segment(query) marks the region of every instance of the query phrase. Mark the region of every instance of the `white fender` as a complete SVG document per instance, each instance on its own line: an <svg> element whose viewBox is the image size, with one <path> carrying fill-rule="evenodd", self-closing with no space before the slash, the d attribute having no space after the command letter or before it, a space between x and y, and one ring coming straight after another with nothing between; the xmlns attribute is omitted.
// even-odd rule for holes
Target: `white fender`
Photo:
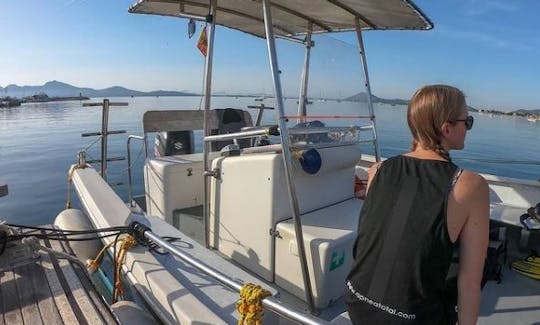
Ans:
<svg viewBox="0 0 540 325"><path fill-rule="evenodd" d="M95 229L89 219L84 213L83 211L76 209L66 209L59 213L55 219L54 224L57 227L64 230L91 230ZM78 258L84 262L94 259L103 247L102 242L98 239L93 240L83 241L72 241L68 243ZM95 237L95 234L87 234L83 235L77 235L71 236L76 238Z"/></svg>
<svg viewBox="0 0 540 325"><path fill-rule="evenodd" d="M153 325L157 323L157 322L149 313L145 311L135 303L130 301L119 301L110 306L114 313L118 318L121 324Z"/></svg>

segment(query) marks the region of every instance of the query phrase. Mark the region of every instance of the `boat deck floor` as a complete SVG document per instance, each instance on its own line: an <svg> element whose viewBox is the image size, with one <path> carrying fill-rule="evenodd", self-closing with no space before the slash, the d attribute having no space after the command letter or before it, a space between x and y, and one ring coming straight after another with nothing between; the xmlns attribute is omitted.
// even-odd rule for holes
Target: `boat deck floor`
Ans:
<svg viewBox="0 0 540 325"><path fill-rule="evenodd" d="M503 272L503 278L501 283L497 283L493 281L489 281L484 288L482 292L482 300L478 324L493 325L513 324L518 325L540 325L540 281L524 276L507 267Z"/></svg>
<svg viewBox="0 0 540 325"><path fill-rule="evenodd" d="M0 307L1 311L0 324L29 324L33 325L44 324L118 324L117 320L91 282L86 272L81 265L63 258L58 258L56 254L49 253L42 250L37 253L27 245L11 242L0 257ZM39 240L40 245L58 251L71 254L70 248L66 245L57 241Z"/></svg>
<svg viewBox="0 0 540 325"><path fill-rule="evenodd" d="M522 238L521 228L509 226L507 229L508 258L507 263L504 267L502 273L502 280L500 284L494 281L488 281L482 292L482 300L478 324L501 325L505 324L528 325L540 325L540 281L524 276L513 270L510 266L513 261L523 259L532 251L540 252L540 232L532 232L528 238L527 243L523 243Z"/></svg>

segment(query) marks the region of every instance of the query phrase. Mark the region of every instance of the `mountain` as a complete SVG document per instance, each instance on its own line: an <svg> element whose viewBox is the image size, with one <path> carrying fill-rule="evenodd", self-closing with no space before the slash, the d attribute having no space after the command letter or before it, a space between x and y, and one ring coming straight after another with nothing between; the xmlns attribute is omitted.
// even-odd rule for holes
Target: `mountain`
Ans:
<svg viewBox="0 0 540 325"><path fill-rule="evenodd" d="M406 105L408 104L408 100L400 99L386 99L378 97L372 94L371 95L371 99L373 103L379 103L395 105ZM367 93L363 92L361 92L342 100L346 101L361 102L366 102L367 100Z"/></svg>
<svg viewBox="0 0 540 325"><path fill-rule="evenodd" d="M398 99L386 99L378 97L372 94L371 96L373 104L374 103L378 103L394 105L408 105L409 101L410 100ZM363 102L367 102L367 95L364 91L354 95L343 99L344 101ZM470 106L467 106L468 110L473 112L477 112L478 110Z"/></svg>
<svg viewBox="0 0 540 325"><path fill-rule="evenodd" d="M527 115L531 114L540 115L540 109L532 110L528 110L521 109L514 111L510 112L510 114L517 113L515 114L522 115Z"/></svg>
<svg viewBox="0 0 540 325"><path fill-rule="evenodd" d="M103 89L83 88L78 87L65 83L54 80L55 81L50 81L41 86L27 86L9 85L4 88L0 87L0 96L8 96L21 98L27 96L43 93L47 94L50 97L75 97L79 95L89 97L119 97L142 96L184 96L195 95L195 94L186 92L158 90L155 91L145 92L133 90L118 86L115 86Z"/></svg>

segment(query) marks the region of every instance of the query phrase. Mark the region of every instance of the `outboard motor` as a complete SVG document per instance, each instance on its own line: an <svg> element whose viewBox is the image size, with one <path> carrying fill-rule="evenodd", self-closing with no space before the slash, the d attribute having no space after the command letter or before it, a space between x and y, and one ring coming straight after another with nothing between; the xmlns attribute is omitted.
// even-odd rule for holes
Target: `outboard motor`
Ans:
<svg viewBox="0 0 540 325"><path fill-rule="evenodd" d="M155 157L167 156L174 155L189 154L193 153L195 149L194 142L194 131L171 131L167 132L157 132L154 145L154 153Z"/></svg>

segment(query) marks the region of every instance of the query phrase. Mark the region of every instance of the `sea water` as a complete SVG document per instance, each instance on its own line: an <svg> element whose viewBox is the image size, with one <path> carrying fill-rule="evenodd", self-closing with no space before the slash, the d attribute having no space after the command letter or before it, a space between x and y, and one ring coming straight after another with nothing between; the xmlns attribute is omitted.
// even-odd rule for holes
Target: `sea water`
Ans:
<svg viewBox="0 0 540 325"><path fill-rule="evenodd" d="M79 150L86 149L88 159L100 159L100 145L98 137L81 137L81 133L101 131L101 107L83 107L79 101L57 102L24 104L18 107L0 109L0 183L8 183L9 195L0 198L0 219L13 223L37 225L51 223L56 215L65 208L67 194L68 172L70 165L76 162L76 155ZM471 113L475 118L474 128L468 132L465 149L451 153L454 161L463 167L480 172L539 181L540 177L540 122L528 122L525 118ZM108 157L126 156L126 139L129 134L142 135L142 115L148 110L197 109L201 106L201 97L137 97L133 98L111 98L111 102L127 102L128 106L111 107L108 130L126 130L126 134L111 135L108 140ZM375 105L377 131L382 156L387 157L407 151L411 141L405 118L406 110L405 106ZM331 101L316 101L308 107L308 114L366 114L365 104ZM127 161L108 162L108 180L124 200L127 196ZM143 194L143 180L141 171L144 155L140 142L134 142L132 147L134 194ZM247 109L247 105L261 105L252 98L240 97L213 97L211 107L222 108L229 107ZM275 111L266 110L263 117L263 124L276 124ZM297 101L289 99L284 102L288 114L295 115ZM364 144L365 151L368 155L374 153L370 144ZM328 125L335 123L352 123L340 120L324 121ZM202 147L199 133L195 143L198 150ZM265 106L276 106L271 100L265 99ZM250 108L254 122L258 110ZM88 102L100 102L103 98L93 98ZM504 163L486 162L492 160L503 161ZM522 164L517 162L529 162L532 164Z"/></svg>

